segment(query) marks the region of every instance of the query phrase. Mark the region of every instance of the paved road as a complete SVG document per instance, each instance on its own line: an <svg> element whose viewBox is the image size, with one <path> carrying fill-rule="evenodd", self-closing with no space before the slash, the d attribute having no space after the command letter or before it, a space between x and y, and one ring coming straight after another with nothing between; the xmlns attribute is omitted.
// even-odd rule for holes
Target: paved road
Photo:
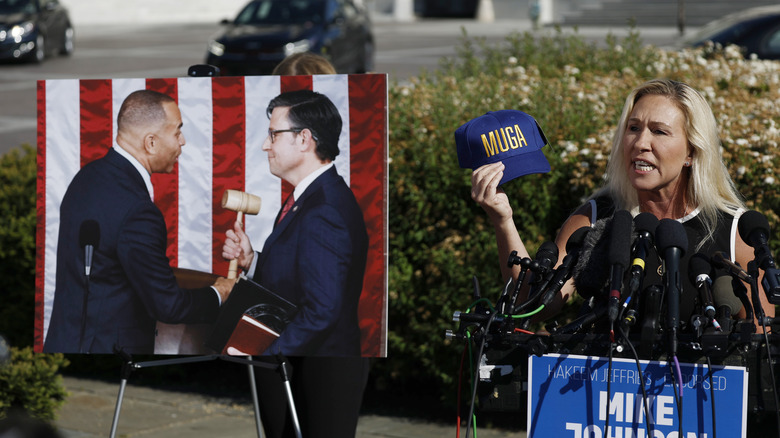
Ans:
<svg viewBox="0 0 780 438"><path fill-rule="evenodd" d="M214 437L249 438L258 436L251 398L224 398L172 391L166 391L133 385L131 379L125 391L115 436L126 438L138 437L155 438L210 438ZM65 377L65 385L70 394L55 424L63 438L92 438L109 436L111 430L120 382L113 383L81 378ZM455 424L434 423L415 419L385 415L366 414L360 417L356 438L436 438L456 435ZM526 438L525 431L478 428L478 435L482 438Z"/></svg>
<svg viewBox="0 0 780 438"><path fill-rule="evenodd" d="M174 77L186 75L188 66L203 62L207 41L220 27L215 23L132 26L95 26L76 29L76 52L69 58L52 58L39 65L31 64L0 64L0 93L2 100L0 107L0 155L23 143L36 144L36 81L44 79L135 78ZM480 23L473 20L422 20L411 22L397 23L380 16L375 19L375 35L377 43L376 71L388 73L391 81L404 81L419 74L421 69L432 70L436 68L441 57L454 55L463 29L471 36L485 37L488 42L498 44L511 32L531 31L531 24L526 20L505 19L490 23ZM641 30L645 42L660 45L668 44L676 38L676 31L671 28ZM609 31L618 36L625 35L628 29L584 28L577 31L588 40L601 42ZM537 32L553 33L554 29L546 28Z"/></svg>

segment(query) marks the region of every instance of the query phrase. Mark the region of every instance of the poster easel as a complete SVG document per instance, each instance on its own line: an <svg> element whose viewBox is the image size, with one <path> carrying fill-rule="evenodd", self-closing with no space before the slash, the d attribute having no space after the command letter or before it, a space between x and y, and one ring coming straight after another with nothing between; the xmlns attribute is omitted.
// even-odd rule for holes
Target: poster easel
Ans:
<svg viewBox="0 0 780 438"><path fill-rule="evenodd" d="M254 367L259 367L278 371L284 384L296 437L301 438L301 432L289 379L289 364L286 358L281 355L277 356L277 363L275 364L253 360L251 356L239 356L211 355L187 357L182 357L171 359L138 362L134 362L131 355L123 351L114 351L123 360L120 385L111 428L110 438L115 438L125 389L130 376L134 370L150 367L202 362L216 360L223 360L231 362L247 364L250 382L250 388L252 396L257 433L258 438L263 438L263 430L260 416L257 390L255 382Z"/></svg>

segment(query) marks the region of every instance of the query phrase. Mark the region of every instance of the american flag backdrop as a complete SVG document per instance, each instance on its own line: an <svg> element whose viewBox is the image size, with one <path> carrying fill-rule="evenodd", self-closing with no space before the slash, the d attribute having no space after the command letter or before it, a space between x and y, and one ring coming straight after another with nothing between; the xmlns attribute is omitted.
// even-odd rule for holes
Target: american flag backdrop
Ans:
<svg viewBox="0 0 780 438"><path fill-rule="evenodd" d="M117 113L124 98L134 90L146 88L166 93L177 101L181 110L186 144L173 173L153 175L155 201L165 217L168 228L168 253L172 266L226 275L229 263L220 256L225 231L231 227L237 213L221 208L222 193L229 188L259 195L262 199L260 214L244 216L245 228L256 250L262 250L262 244L271 232L273 219L292 188L270 173L266 156L261 146L267 134L268 121L265 110L269 101L282 92L300 89L312 89L328 96L340 111L344 123L339 143L340 153L335 161L338 172L352 189L363 211L369 236L368 258L360 309L363 356L386 357L387 273L387 159L388 155L387 76L383 74L361 75L276 76L148 79L65 80L38 81L37 89L38 127L36 315L34 336L36 352L42 350L53 303L60 204L69 183L81 166L104 155L115 143Z"/></svg>

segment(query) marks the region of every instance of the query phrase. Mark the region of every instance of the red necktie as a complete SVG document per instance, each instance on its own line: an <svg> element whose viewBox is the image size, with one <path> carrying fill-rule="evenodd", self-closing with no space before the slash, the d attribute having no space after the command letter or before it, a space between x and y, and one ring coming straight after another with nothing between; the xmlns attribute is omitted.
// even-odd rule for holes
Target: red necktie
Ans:
<svg viewBox="0 0 780 438"><path fill-rule="evenodd" d="M280 215L276 223L280 223L285 216L289 211L294 203L294 198L293 194L290 194L290 195L287 199L283 207Z"/></svg>

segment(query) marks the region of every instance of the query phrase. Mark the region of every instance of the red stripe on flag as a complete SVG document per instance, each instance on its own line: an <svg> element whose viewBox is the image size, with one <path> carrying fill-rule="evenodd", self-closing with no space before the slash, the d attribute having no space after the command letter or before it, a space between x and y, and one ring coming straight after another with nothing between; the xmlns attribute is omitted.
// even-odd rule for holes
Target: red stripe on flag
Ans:
<svg viewBox="0 0 780 438"><path fill-rule="evenodd" d="M374 77L359 75L349 75L350 134L351 162L350 174L351 188L357 199L363 212L369 239L368 255L363 290L359 306L359 312L362 340L362 356L380 356L385 343L383 338L385 294L385 251L386 243L383 239L386 213L385 163L387 152L385 147L387 135L386 104L386 80L379 81Z"/></svg>
<svg viewBox="0 0 780 438"><path fill-rule="evenodd" d="M282 93L306 89L307 90L313 90L313 76L282 76L280 79L280 93ZM291 184L286 181L282 180L282 186L281 201L283 205L289 195L293 192L294 188Z"/></svg>
<svg viewBox="0 0 780 438"><path fill-rule="evenodd" d="M171 173L166 174L158 173L153 173L151 178L154 189L154 201L163 214L166 223L168 239L166 253L172 266L178 266L178 214L179 206L178 201L179 197L178 186L179 167L177 161ZM146 79L146 89L159 92L168 95L178 102L178 84L176 79L171 78L167 79Z"/></svg>
<svg viewBox="0 0 780 438"><path fill-rule="evenodd" d="M37 218L36 241L36 267L35 290L34 343L34 351L42 353L43 341L44 307L45 263L46 191L46 82L38 80L37 85L37 164L36 189L36 214Z"/></svg>
<svg viewBox="0 0 780 438"><path fill-rule="evenodd" d="M245 88L243 77L217 77L212 80L213 134L213 238L213 272L222 275L227 275L228 263L222 259L221 250L225 231L232 228L236 218L236 213L222 208L221 201L225 190L230 189L245 191L246 171L245 159L246 139L246 109L244 101Z"/></svg>
<svg viewBox="0 0 780 438"><path fill-rule="evenodd" d="M112 89L111 80L81 80L79 84L80 88L80 126L81 158L80 167L94 160L103 156L113 144L113 138Z"/></svg>

